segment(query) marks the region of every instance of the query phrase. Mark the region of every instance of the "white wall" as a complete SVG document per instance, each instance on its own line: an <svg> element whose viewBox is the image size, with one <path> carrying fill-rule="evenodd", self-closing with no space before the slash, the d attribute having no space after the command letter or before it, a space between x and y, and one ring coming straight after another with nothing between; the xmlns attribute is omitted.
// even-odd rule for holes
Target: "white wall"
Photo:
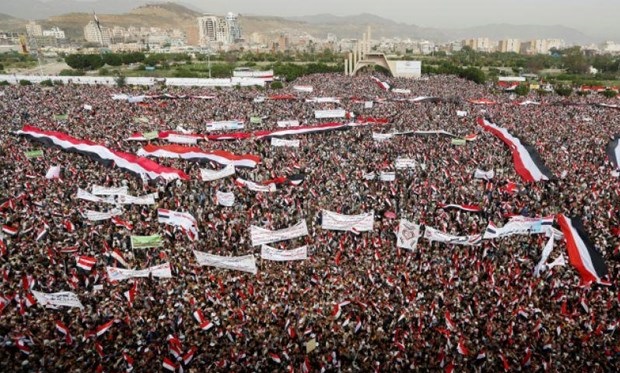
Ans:
<svg viewBox="0 0 620 373"><path fill-rule="evenodd" d="M27 80L33 83L39 83L44 80L61 81L65 84L71 82L74 84L86 84L90 85L99 84L111 86L116 84L114 77L92 76L49 76L27 75L7 75L0 74L0 81L6 81L12 84L18 84L20 80ZM250 78L214 79L182 78L166 78L166 86L190 86L213 87L231 87L236 85L245 86L264 86L266 82L262 79ZM126 77L126 84L130 85L151 86L155 84L156 80L160 80L163 78L135 77Z"/></svg>

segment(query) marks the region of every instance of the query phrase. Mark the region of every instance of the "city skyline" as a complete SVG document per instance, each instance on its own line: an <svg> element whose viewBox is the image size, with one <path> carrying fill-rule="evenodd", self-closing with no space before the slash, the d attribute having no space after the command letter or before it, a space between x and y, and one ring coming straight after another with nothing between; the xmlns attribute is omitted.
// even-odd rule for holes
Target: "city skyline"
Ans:
<svg viewBox="0 0 620 373"><path fill-rule="evenodd" d="M171 2L186 5L203 12L225 14L230 11L244 15L266 15L284 17L300 17L325 13L341 16L368 13L403 23L426 27L453 29L479 26L501 23L520 25L561 25L577 29L595 38L602 40L610 39L620 41L620 26L615 19L615 15L620 13L620 2L612 0L592 0L586 4L579 0L472 0L465 2L458 0L440 0L432 2L414 2L402 0L390 0L379 3L357 2L342 0L337 2L322 0L310 2L299 2L292 6L290 1L282 0L264 0L260 2L250 2L239 0L212 0L208 2L201 0L168 0ZM112 6L113 1L74 0L82 5L87 4L95 11L104 4ZM131 2L119 2L119 12L126 11L128 7L134 7L148 2L153 3L159 1L133 1ZM47 4L58 4L61 0L40 0ZM24 1L24 5L12 3L12 9L29 6ZM0 14L8 7L8 3L0 4ZM61 4L70 4L70 0L62 0Z"/></svg>

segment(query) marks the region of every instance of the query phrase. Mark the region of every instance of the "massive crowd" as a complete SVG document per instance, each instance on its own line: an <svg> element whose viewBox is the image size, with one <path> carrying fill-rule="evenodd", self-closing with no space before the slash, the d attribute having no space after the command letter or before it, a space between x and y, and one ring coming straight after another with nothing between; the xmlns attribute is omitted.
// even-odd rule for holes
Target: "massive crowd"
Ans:
<svg viewBox="0 0 620 373"><path fill-rule="evenodd" d="M488 85L479 85L453 77L435 76L419 80L384 78L394 87L411 90L410 95L382 90L370 76L346 77L334 74L304 76L280 92L250 88L226 89L66 86L56 88L5 86L0 95L0 201L15 200L0 211L1 224L19 228L17 235L4 235L5 248L0 259L0 294L3 307L0 316L0 366L3 371L158 371L166 358L185 371L451 371L568 371L613 372L620 368L620 295L615 277L620 267L620 182L604 152L611 136L620 133L620 111L593 104L618 104L620 100L593 96L530 96L543 105L514 105L519 100ZM304 125L319 125L313 110L341 108L358 115L389 119L389 124L356 127L348 130L295 136L302 142L300 148L272 147L268 139L199 142L198 147L259 155L263 162L254 169L237 169L237 176L257 182L301 172L307 175L302 185L282 185L275 193L256 193L234 183L234 176L206 183L200 179L200 168L219 168L178 159L156 159L159 163L185 171L191 181L152 180L147 182L116 167L107 167L81 155L38 144L13 133L25 124L65 133L135 154L144 143L124 141L134 133L179 128L204 134L206 122L237 119L245 122L246 131L276 128L277 120L298 120ZM569 264L532 275L547 239L542 235L519 235L467 247L420 240L415 250L396 248L396 231L401 218L457 235L478 234L492 221L501 226L510 215L545 216L561 213L582 218L587 232L609 267L612 286L581 283L579 273ZM258 274L198 266L192 250L230 256L259 253L250 243L250 224L274 230L290 227L305 218L310 235L273 245L285 250L307 245L311 250L306 261L284 262L258 261ZM132 195L158 194L157 206L124 205L122 219L135 225L131 232L106 220L90 223L80 212L102 206L76 198L78 188L89 190L92 185L127 186ZM533 183L521 182L507 147L475 122L484 115L534 146L557 179ZM106 267L120 265L106 253L119 248L131 269L170 262L172 279L145 278L111 283L106 278ZM375 211L374 231L359 234L321 230L321 209L352 215ZM183 232L157 222L156 208L190 212L197 220L201 239L191 242ZM74 291L85 307L50 309L27 303L30 290L46 292ZM398 136L382 142L373 141L372 132L386 133L413 130L445 130L458 136L479 135L462 147L442 135ZM111 100L113 93L211 95L214 99L147 99L140 104ZM400 156L416 160L416 168L396 171L396 181L365 180L368 172L394 171L394 160ZM132 251L128 236L162 234L164 247ZM237 199L232 207L219 206L214 199L217 191L233 191ZM440 209L439 203L480 205L481 213ZM78 268L74 256L88 255L98 259L90 272ZM192 313L199 309L215 326L202 331ZM314 96L340 97L341 103L307 103L302 99ZM496 171L489 182L473 178L475 168ZM62 166L61 179L49 180L43 176L52 165ZM297 96L297 100L253 100L285 92ZM442 102L409 102L403 98L420 96L442 97ZM561 239L556 242L550 259L567 254ZM176 358L172 351L194 352L190 363ZM104 334L92 336L92 331L112 320L113 324ZM43 158L26 158L25 151L43 149ZM294 92L292 85L313 86L313 93ZM484 98L498 102L494 105L475 105L468 101ZM42 224L50 226L46 238L35 240ZM69 329L70 341L56 328L58 320ZM132 288L137 291L131 305L123 294ZM250 124L250 117L263 117L261 124ZM57 114L68 114L67 120L56 120ZM68 219L76 229L66 229ZM340 315L333 311L342 303Z"/></svg>

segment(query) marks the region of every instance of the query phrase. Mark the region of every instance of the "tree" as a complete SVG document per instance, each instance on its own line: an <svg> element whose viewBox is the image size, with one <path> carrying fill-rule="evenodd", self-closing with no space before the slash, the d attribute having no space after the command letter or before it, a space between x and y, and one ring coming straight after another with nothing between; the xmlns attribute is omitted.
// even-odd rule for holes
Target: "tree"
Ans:
<svg viewBox="0 0 620 373"><path fill-rule="evenodd" d="M121 88L126 86L126 77L123 75L119 75L113 80L115 80L117 87Z"/></svg>
<svg viewBox="0 0 620 373"><path fill-rule="evenodd" d="M564 85L558 85L554 87L555 93L561 96L567 97L571 95L573 90L572 89L570 86Z"/></svg>
<svg viewBox="0 0 620 373"><path fill-rule="evenodd" d="M459 74L460 77L463 78L467 79L479 84L483 84L486 80L486 78L485 74L482 70L478 68L471 67L461 71Z"/></svg>
<svg viewBox="0 0 620 373"><path fill-rule="evenodd" d="M564 50L563 51L562 61L564 66L569 73L578 74L583 74L588 73L589 65L586 59L579 46L575 46Z"/></svg>
<svg viewBox="0 0 620 373"><path fill-rule="evenodd" d="M112 53L108 53L108 54L103 55L103 62L108 65L111 66L119 66L123 64L123 60L121 56L117 54Z"/></svg>
<svg viewBox="0 0 620 373"><path fill-rule="evenodd" d="M529 85L525 84L520 84L515 88L514 92L519 96L526 96L529 94L530 90L530 89Z"/></svg>

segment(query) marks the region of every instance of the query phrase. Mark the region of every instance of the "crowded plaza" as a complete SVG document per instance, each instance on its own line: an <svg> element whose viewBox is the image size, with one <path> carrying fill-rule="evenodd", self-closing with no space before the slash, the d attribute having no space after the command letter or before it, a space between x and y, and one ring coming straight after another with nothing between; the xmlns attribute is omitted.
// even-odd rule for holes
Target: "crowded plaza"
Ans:
<svg viewBox="0 0 620 373"><path fill-rule="evenodd" d="M595 94L566 96L533 91L520 98L489 83L480 85L454 76L432 75L416 79L392 78L373 71L357 75L317 74L304 76L278 89L255 87L212 88L151 86L66 85L51 87L14 85L0 88L0 297L0 368L6 372L282 372L391 372L400 371L467 372L539 371L558 372L617 372L620 366L620 295L616 278L620 267L620 99Z"/></svg>

